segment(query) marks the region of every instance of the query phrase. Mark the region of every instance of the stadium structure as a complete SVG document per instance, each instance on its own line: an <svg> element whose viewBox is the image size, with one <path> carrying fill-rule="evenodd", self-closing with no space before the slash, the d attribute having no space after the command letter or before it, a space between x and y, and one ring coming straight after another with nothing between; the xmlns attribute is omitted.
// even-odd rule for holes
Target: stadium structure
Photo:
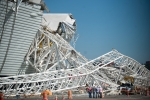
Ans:
<svg viewBox="0 0 150 100"><path fill-rule="evenodd" d="M140 86L150 86L150 71L134 59L122 54L114 49L107 53L92 60L89 60L79 53L73 46L78 38L78 34L76 32L76 21L71 14L61 14L57 13L55 14L49 13L49 10L43 0L0 0L0 90L4 92L5 95L28 94L37 94L41 93L44 89L48 89L54 92L58 92L70 89L76 89L80 87L91 86L100 86L105 87L103 91L115 90L118 86L118 82L123 81L125 76L134 77L134 84ZM44 13L45 10L48 13Z"/></svg>

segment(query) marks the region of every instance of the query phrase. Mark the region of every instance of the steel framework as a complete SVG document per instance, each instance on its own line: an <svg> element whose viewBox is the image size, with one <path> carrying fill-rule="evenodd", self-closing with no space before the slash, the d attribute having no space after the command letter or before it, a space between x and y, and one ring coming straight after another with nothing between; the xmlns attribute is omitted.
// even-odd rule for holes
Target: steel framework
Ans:
<svg viewBox="0 0 150 100"><path fill-rule="evenodd" d="M76 41L75 37L76 25L71 15L69 15L71 19L70 23L66 21L60 21L57 30L53 30L49 25L50 24L46 24L46 19L41 25L25 57L24 58L24 62L18 72L18 75L14 76L2 77L0 79L0 88L6 95L27 94L37 94L41 93L45 89L49 89L53 92L59 92L65 90L71 89L75 89L79 87L83 87L87 85L93 86L93 85L106 87L103 90L115 90L118 85L118 81L122 81L125 76L132 76L135 80L134 84L139 86L143 85L146 86L150 86L150 71L142 65L133 59L129 57L122 54L115 49L97 58L90 61L83 56L73 48L70 44L71 40L74 39L74 43Z"/></svg>
<svg viewBox="0 0 150 100"><path fill-rule="evenodd" d="M81 87L83 87L87 84L93 86L91 85L103 86L107 84L107 89L113 89L117 87L118 86L117 82L123 80L123 77L129 75L134 77L135 79L135 83L133 84L140 85L146 85L146 86L150 85L150 79L149 81L150 72L142 65L136 61L131 58L124 55L120 53L116 50L114 49L111 51L93 60L89 61L85 58L79 53L63 38L57 33L53 33L50 29L49 27L45 27L43 24L36 36L28 52L25 61L26 59L26 64L27 66L31 66L37 71L34 73L0 78L0 87L4 92L4 93L8 95L23 94L30 94L32 93L37 94L47 88L54 92ZM70 31L71 27L67 26L64 22L62 23L68 27L66 28L65 29L65 33L72 32L74 33L74 31Z"/></svg>

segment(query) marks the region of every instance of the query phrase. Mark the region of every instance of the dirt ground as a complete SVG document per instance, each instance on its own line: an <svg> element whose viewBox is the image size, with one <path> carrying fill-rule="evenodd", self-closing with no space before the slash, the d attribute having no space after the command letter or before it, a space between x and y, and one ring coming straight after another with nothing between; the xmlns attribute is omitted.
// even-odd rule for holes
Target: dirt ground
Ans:
<svg viewBox="0 0 150 100"><path fill-rule="evenodd" d="M73 96L73 99L71 100L96 100L100 99L107 100L150 100L150 96L138 95L130 95L129 97L126 95L118 95L110 96L106 96L103 98L88 98L88 96L86 95L82 96ZM6 98L3 100L42 100L42 97L38 96L32 96L34 97L21 98L17 99L16 97ZM49 100L54 100L55 98L55 96L51 96L50 98L49 96ZM58 100L62 100L62 97L60 96L58 96ZM68 100L66 95L64 100Z"/></svg>

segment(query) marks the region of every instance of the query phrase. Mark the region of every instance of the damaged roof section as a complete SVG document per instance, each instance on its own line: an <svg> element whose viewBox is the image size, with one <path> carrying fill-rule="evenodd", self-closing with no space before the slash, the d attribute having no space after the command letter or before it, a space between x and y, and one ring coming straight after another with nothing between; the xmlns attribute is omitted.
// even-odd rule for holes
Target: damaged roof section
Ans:
<svg viewBox="0 0 150 100"><path fill-rule="evenodd" d="M43 16L42 25L49 28L50 29L52 33L57 33L62 37L68 42L70 42L74 36L75 35L76 27L76 23L75 18L74 20L71 14L59 14L55 13L57 14L43 14Z"/></svg>
<svg viewBox="0 0 150 100"><path fill-rule="evenodd" d="M31 4L32 5L34 4L35 5L41 6L41 9L40 10L44 10L49 13L50 11L46 5L45 3L44 0L8 0L9 2L13 2L13 3L15 2L18 1L18 6L20 3L25 2L26 4ZM19 7L19 6L18 7Z"/></svg>
<svg viewBox="0 0 150 100"><path fill-rule="evenodd" d="M36 4L41 6L41 10L47 10L45 11L49 13L50 11L44 2L44 0L22 0L24 1L28 1L30 3Z"/></svg>
<svg viewBox="0 0 150 100"><path fill-rule="evenodd" d="M41 22L45 23L43 24L51 28L52 31L57 31L58 27L59 27L60 23L64 22L69 25L74 26L76 26L75 22L75 18L74 20L71 14L43 14L43 16L44 20Z"/></svg>

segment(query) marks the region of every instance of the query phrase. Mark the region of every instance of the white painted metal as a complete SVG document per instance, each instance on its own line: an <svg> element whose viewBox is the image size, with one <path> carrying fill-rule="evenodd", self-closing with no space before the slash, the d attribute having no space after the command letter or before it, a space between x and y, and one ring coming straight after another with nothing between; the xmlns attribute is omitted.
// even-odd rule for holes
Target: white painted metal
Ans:
<svg viewBox="0 0 150 100"><path fill-rule="evenodd" d="M44 21L38 31L28 50L24 59L20 58L20 55L18 55L14 52L9 52L10 56L7 60L9 62L13 65L7 67L5 71L6 74L10 74L9 73L8 69L15 70L15 72L17 68L15 68L17 64L20 60L24 61L18 71L18 75L3 77L0 78L0 88L6 95L27 94L32 94L30 93L38 94L45 89L49 89L54 92L70 89L74 89L79 87L83 87L87 84L91 86L95 85L98 86L102 86L106 90L113 90L118 86L117 82L123 80L124 76L133 76L135 79L134 85L140 85L150 86L150 71L148 70L142 65L133 59L129 57L122 54L115 49L97 58L90 61L83 56L73 48L70 44L71 40L75 34L76 28L75 19L74 22L68 21L67 23L66 19L69 20L74 19L69 14L58 14L60 15L54 14L48 16L59 16L58 18L59 22L55 23L57 21L52 19L46 20L48 18L44 18ZM21 52L25 52L24 47L20 48L19 43L17 47ZM11 55L16 55L16 60L11 59ZM54 22L55 27L51 24L44 24L49 22ZM5 45L1 45L1 48L5 49ZM23 32L28 34L28 30ZM19 36L15 35L13 36L16 38ZM28 39L29 38L25 36L23 38ZM22 9L20 4L19 9ZM24 42L26 43L30 40ZM64 18L64 20L61 19ZM33 26L36 27L38 26ZM33 29L28 29L31 30ZM65 19L64 16L65 15Z"/></svg>
<svg viewBox="0 0 150 100"><path fill-rule="evenodd" d="M85 86L86 84L93 85L109 85L107 89L113 89L117 87L117 81L121 81L125 75L134 75L135 80L136 78L135 84L140 85L150 85L149 81L150 82L148 77L150 72L143 66L131 58L124 55L120 53L116 50L113 50L93 60L89 61L85 58L79 53L67 42L63 39L60 35L51 33L49 29L44 27L44 29L39 29L39 33L36 35L35 40L32 44L27 55L26 61L30 65L27 67L31 66L36 69L37 73L21 75L1 78L0 81L0 85L3 90L5 90L5 94L28 94L33 93L37 94L47 88L54 92L63 90L76 88ZM43 43L41 48L39 48L40 44L41 41ZM51 41L53 43L50 45Z"/></svg>
<svg viewBox="0 0 150 100"><path fill-rule="evenodd" d="M40 4L41 0L29 0L29 2L36 3L36 4Z"/></svg>
<svg viewBox="0 0 150 100"><path fill-rule="evenodd" d="M41 7L42 6L33 4L31 5L27 3L21 1L23 0L19 0L18 5L14 2L12 2L9 0L1 0L0 3L0 13L1 11L0 18L0 60L0 75L2 76L6 76L17 75L18 73L18 71L21 67L24 60L24 58L37 32L42 20L42 16L43 12L44 11L40 10ZM37 16L31 16L32 12L33 13L37 14ZM17 10L16 7L16 5L17 6ZM11 68L11 73L10 71Z"/></svg>

